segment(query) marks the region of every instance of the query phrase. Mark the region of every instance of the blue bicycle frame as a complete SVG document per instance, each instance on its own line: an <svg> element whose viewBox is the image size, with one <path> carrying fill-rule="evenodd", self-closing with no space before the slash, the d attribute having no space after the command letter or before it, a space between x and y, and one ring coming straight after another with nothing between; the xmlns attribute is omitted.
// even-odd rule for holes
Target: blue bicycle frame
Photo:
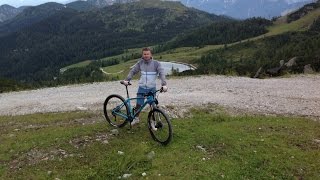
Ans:
<svg viewBox="0 0 320 180"><path fill-rule="evenodd" d="M141 112L148 103L152 108L157 104L157 100L155 97L156 94L159 90L145 94L144 97L138 98L130 98L129 95L127 86L126 85L127 97L127 98L124 103L122 103L112 110L112 114L120 116L130 122L135 118L137 114ZM131 102L132 100L145 99L145 96L147 99L141 107L133 112L133 107L132 109ZM124 107L126 103L129 110L128 111L129 114L130 115L119 112L119 110Z"/></svg>

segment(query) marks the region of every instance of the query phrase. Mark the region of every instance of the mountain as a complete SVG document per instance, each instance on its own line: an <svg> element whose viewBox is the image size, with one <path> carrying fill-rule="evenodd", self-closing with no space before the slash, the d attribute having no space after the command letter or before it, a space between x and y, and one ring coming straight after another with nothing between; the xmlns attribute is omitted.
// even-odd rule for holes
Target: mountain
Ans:
<svg viewBox="0 0 320 180"><path fill-rule="evenodd" d="M308 3L315 1L316 0L170 0L173 1L180 1L185 5L189 7L193 7L207 12L216 14L229 16L238 19L244 19L252 17L263 17L269 19L283 15L284 15L297 9ZM140 1L138 0L79 0L77 1L71 0L66 2L66 6L69 8L74 9L78 11L87 11L98 8L101 8L115 4L130 3ZM18 14L20 12L7 15L7 11L0 8L0 22L10 18ZM12 10L9 11L12 12Z"/></svg>
<svg viewBox="0 0 320 180"><path fill-rule="evenodd" d="M94 7L99 7L99 8L112 5L114 4L129 3L133 2L137 2L140 0L86 0L86 2L90 4L96 6Z"/></svg>
<svg viewBox="0 0 320 180"><path fill-rule="evenodd" d="M289 22L297 20L308 14L310 12L316 9L319 9L320 7L320 0L319 0L316 2L308 4L297 10L291 13L286 16L287 20L287 22Z"/></svg>
<svg viewBox="0 0 320 180"><path fill-rule="evenodd" d="M9 5L1 5L0 8L0 23L10 19L14 17L23 11L26 7L27 6L25 6L18 8L13 7Z"/></svg>
<svg viewBox="0 0 320 180"><path fill-rule="evenodd" d="M262 17L270 19L279 16L284 15L297 9L308 3L315 1L316 0L170 0L173 1L181 1L184 5L208 12L220 15L224 15L239 19L244 19L252 17ZM99 8L115 4L116 3L122 3L135 2L140 0L86 0L85 2Z"/></svg>
<svg viewBox="0 0 320 180"><path fill-rule="evenodd" d="M115 4L121 4L126 3L137 2L140 0L87 0L85 1L81 0L77 0L79 1L74 1L66 4L67 7L73 9L77 10L78 11L87 11L99 8L101 8Z"/></svg>
<svg viewBox="0 0 320 180"><path fill-rule="evenodd" d="M72 1L68 1L65 5L57 3L51 2L42 4L38 6L24 6L17 8L13 7L9 5L0 5L0 26L2 22L12 19L19 14L20 21L15 20L1 25L7 27L0 29L0 32L7 32L9 28L14 30L18 27L20 28L39 21L50 16L55 13L59 11L63 8L68 8L73 9L79 11L89 11L94 9L101 8L112 5L118 3L127 3L139 1L140 0L90 0L82 1L84 0ZM23 12L23 11L28 8L27 12Z"/></svg>
<svg viewBox="0 0 320 180"><path fill-rule="evenodd" d="M0 76L30 82L48 81L59 74L59 69L64 66L88 59L97 59L108 56L118 54L129 48L148 46L165 42L179 34L188 32L199 27L207 25L217 21L224 21L228 18L218 16L187 7L179 2L165 2L157 0L146 0L138 2L122 4L116 4L92 11L81 12L65 7L60 4L52 4L54 7L50 17L39 17L43 9L43 5L34 7L30 10L39 13L36 17L33 13L25 13L24 18L34 20L32 24L16 29L5 35L0 38ZM10 21L13 24L21 23L21 14Z"/></svg>
<svg viewBox="0 0 320 180"><path fill-rule="evenodd" d="M97 7L103 7L111 5L112 5L117 1L111 0L87 0L88 3L93 5Z"/></svg>
<svg viewBox="0 0 320 180"><path fill-rule="evenodd" d="M253 17L262 17L270 19L273 17L283 15L282 13L289 12L293 10L297 9L305 4L312 2L314 0L209 0L181 0L181 2L188 6L192 7L212 13L230 16L236 18L243 19Z"/></svg>
<svg viewBox="0 0 320 180"><path fill-rule="evenodd" d="M87 10L87 6L98 8L101 8L115 4L121 4L126 3L137 2L140 0L78 0L74 1L70 0L72 1L67 1L66 5L75 4L77 5L75 6L81 6L85 8L79 9L82 10ZM79 10L77 7L75 9Z"/></svg>
<svg viewBox="0 0 320 180"><path fill-rule="evenodd" d="M3 35L8 33L17 31L24 28L41 21L66 8L66 6L58 3L49 2L51 3L47 3L37 6L25 8L23 11L13 18L10 19L0 24L0 36L4 36Z"/></svg>
<svg viewBox="0 0 320 180"><path fill-rule="evenodd" d="M86 1L73 1L75 2L68 3L67 2L66 7L79 11L89 11L97 8L97 7L91 4Z"/></svg>

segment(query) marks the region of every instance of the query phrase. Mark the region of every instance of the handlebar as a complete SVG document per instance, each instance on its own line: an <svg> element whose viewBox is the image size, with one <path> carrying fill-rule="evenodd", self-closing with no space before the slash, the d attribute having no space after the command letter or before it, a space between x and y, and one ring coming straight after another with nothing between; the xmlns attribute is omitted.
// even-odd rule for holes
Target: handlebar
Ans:
<svg viewBox="0 0 320 180"><path fill-rule="evenodd" d="M159 92L161 93L166 91L163 91L163 87L161 87L161 88L153 92L151 92L144 94L144 97L151 96L155 96L156 93ZM127 86L133 85L128 81L128 84L125 84L123 79L122 81L121 79L120 83L126 86L127 94L128 99L129 97L129 95Z"/></svg>

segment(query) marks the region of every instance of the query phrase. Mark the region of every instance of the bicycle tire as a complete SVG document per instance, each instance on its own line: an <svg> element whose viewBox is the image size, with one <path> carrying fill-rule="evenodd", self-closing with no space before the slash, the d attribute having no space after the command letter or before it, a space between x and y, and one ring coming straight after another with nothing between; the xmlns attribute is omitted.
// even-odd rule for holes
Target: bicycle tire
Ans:
<svg viewBox="0 0 320 180"><path fill-rule="evenodd" d="M113 94L109 96L105 100L103 108L104 112L104 115L109 124L115 127L122 127L128 123L128 121L124 118L123 117L112 114L112 110L113 110L123 103L124 105L117 111L121 111L124 114L129 115L129 109L127 104L122 96L115 94ZM117 116L118 118L118 120L117 121ZM117 107L112 107L115 106Z"/></svg>
<svg viewBox="0 0 320 180"><path fill-rule="evenodd" d="M172 127L170 120L166 113L164 113L161 109L155 108L153 110L149 112L148 117L148 127L151 135L153 139L163 145L167 145L172 139L173 134ZM156 131L152 129L151 124L152 123L151 120L156 121L155 126L157 129ZM160 117L161 115L162 119Z"/></svg>

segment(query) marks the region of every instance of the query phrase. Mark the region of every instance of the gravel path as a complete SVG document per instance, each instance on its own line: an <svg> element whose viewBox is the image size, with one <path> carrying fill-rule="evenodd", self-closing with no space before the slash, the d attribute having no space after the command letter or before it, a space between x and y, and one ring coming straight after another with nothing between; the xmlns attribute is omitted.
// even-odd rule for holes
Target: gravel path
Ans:
<svg viewBox="0 0 320 180"><path fill-rule="evenodd" d="M263 114L277 114L301 116L306 116L320 119L320 75L301 75L288 78L256 79L244 77L209 76L188 77L177 79L168 79L169 92L164 94L160 94L159 100L162 105L179 106L198 106L211 103L221 105L228 108L241 111ZM125 96L125 88L118 82L104 82L99 83L76 85L27 91L0 94L0 100L1 104L0 111L0 115L11 115L28 114L40 112L57 112L75 110L102 110L102 105L106 97L112 93L116 93ZM136 85L131 86L129 91L132 97L135 95L137 87L137 81L132 82Z"/></svg>

